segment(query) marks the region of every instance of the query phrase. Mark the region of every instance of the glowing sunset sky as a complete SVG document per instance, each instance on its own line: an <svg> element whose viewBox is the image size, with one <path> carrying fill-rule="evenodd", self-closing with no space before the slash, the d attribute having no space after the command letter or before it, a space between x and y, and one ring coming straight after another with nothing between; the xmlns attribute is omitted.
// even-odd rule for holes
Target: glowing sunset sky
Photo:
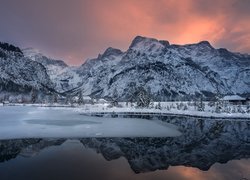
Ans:
<svg viewBox="0 0 250 180"><path fill-rule="evenodd" d="M62 59L71 64L81 64L88 58L92 58L103 52L108 47L114 47L126 50L134 37L139 35L168 40L172 44L180 44L193 43L205 40L209 40L214 47L224 47L230 50L246 53L250 53L250 0L0 0L0 41L12 43L23 48L28 47L33 47L39 49L45 54L58 59Z"/></svg>

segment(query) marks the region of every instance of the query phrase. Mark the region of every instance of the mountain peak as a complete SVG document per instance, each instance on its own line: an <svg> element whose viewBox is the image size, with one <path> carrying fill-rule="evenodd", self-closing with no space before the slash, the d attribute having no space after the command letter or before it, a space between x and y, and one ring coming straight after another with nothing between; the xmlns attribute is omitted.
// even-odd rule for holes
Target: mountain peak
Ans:
<svg viewBox="0 0 250 180"><path fill-rule="evenodd" d="M165 46L169 46L170 45L169 41L165 40L159 40L160 43Z"/></svg>
<svg viewBox="0 0 250 180"><path fill-rule="evenodd" d="M115 48L110 47L106 49L102 56L103 57L107 57L111 55L119 55L123 53L120 49L117 49Z"/></svg>
<svg viewBox="0 0 250 180"><path fill-rule="evenodd" d="M129 48L130 49L138 51L145 51L151 53L149 52L154 52L159 50L163 48L167 45L169 45L169 42L167 41L158 41L157 39L151 38L140 36L136 36L133 40Z"/></svg>
<svg viewBox="0 0 250 180"><path fill-rule="evenodd" d="M129 48L131 49L131 48L135 47L140 44L144 44L150 42L158 42L158 40L153 38L151 38L140 36L136 36L133 40Z"/></svg>
<svg viewBox="0 0 250 180"><path fill-rule="evenodd" d="M197 43L199 45L206 46L212 48L214 47L207 41L199 41L201 42Z"/></svg>
<svg viewBox="0 0 250 180"><path fill-rule="evenodd" d="M26 48L22 50L23 53L25 57L26 57L34 61L36 61L43 64L46 68L47 65L57 65L62 67L66 67L68 66L64 61L60 60L56 60L48 57L43 54L40 50L33 48Z"/></svg>
<svg viewBox="0 0 250 180"><path fill-rule="evenodd" d="M24 48L26 49L22 49L22 51L26 57L28 57L32 59L34 59L34 56L38 55L42 55L41 51L37 49L33 48Z"/></svg>

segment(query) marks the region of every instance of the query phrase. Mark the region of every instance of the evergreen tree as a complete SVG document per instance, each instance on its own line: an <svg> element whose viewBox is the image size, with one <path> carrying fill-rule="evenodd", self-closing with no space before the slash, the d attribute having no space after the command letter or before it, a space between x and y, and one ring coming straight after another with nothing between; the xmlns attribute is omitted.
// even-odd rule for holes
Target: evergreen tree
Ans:
<svg viewBox="0 0 250 180"><path fill-rule="evenodd" d="M58 98L56 93L54 93L52 99L53 97L52 103L57 103L58 102Z"/></svg>
<svg viewBox="0 0 250 180"><path fill-rule="evenodd" d="M37 100L37 93L35 89L32 89L31 92L31 103L35 103Z"/></svg>
<svg viewBox="0 0 250 180"><path fill-rule="evenodd" d="M223 101L221 100L219 95L218 94L215 98L216 102L215 103L215 112L217 113L221 113L223 106Z"/></svg>
<svg viewBox="0 0 250 180"><path fill-rule="evenodd" d="M154 102L150 102L149 107L150 108L154 108Z"/></svg>
<svg viewBox="0 0 250 180"><path fill-rule="evenodd" d="M150 101L150 97L146 90L142 87L141 86L138 90L137 95L137 107L149 107Z"/></svg>
<svg viewBox="0 0 250 180"><path fill-rule="evenodd" d="M205 105L202 100L202 97L198 103L197 108L198 111L204 111L205 109Z"/></svg>
<svg viewBox="0 0 250 180"><path fill-rule="evenodd" d="M71 99L69 95L67 95L65 99L65 104L70 104L71 100L69 99Z"/></svg>
<svg viewBox="0 0 250 180"><path fill-rule="evenodd" d="M118 106L118 92L116 88L115 87L112 97L111 105L114 106Z"/></svg>
<svg viewBox="0 0 250 180"><path fill-rule="evenodd" d="M126 107L128 107L128 101L126 101Z"/></svg>
<svg viewBox="0 0 250 180"><path fill-rule="evenodd" d="M82 91L79 91L78 98L78 104L80 105L84 104L83 95L82 96Z"/></svg>
<svg viewBox="0 0 250 180"><path fill-rule="evenodd" d="M157 109L161 110L162 109L161 104L159 101L155 107L155 109Z"/></svg>
<svg viewBox="0 0 250 180"><path fill-rule="evenodd" d="M188 110L188 109L187 105L184 105L183 110Z"/></svg>
<svg viewBox="0 0 250 180"><path fill-rule="evenodd" d="M215 103L215 111L216 113L220 113L222 109L222 106L220 102L219 101Z"/></svg>
<svg viewBox="0 0 250 180"><path fill-rule="evenodd" d="M243 110L241 105L238 105L237 108L237 112L240 113L245 113L244 110Z"/></svg>
<svg viewBox="0 0 250 180"><path fill-rule="evenodd" d="M238 112L237 111L236 107L234 105L231 112L234 113Z"/></svg>
<svg viewBox="0 0 250 180"><path fill-rule="evenodd" d="M250 113L250 104L248 104L246 108L246 113Z"/></svg>

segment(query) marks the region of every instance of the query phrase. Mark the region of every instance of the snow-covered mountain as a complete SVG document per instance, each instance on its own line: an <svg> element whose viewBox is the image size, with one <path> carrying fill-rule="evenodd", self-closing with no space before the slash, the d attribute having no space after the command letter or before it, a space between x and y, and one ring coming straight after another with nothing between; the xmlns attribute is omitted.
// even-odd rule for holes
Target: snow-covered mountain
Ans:
<svg viewBox="0 0 250 180"><path fill-rule="evenodd" d="M139 87L144 87L152 96L155 100L166 100L180 98L186 99L201 96L206 97L213 96L217 94L250 94L250 56L237 53L230 52L225 49L215 49L209 43L205 41L196 44L182 45L171 45L166 41L160 41L155 39L137 36L133 41L126 53L119 50L120 49L109 48L95 59L89 60L79 68L79 73L81 74L83 81L82 91L87 95L91 95L95 97L111 97L116 90L120 98L124 100L129 99Z"/></svg>
<svg viewBox="0 0 250 180"><path fill-rule="evenodd" d="M5 82L5 89L10 89L11 87L7 81L23 86L42 87L47 86L57 92L67 94L75 94L82 90L82 95L89 95L96 98L108 98L117 93L119 100L129 100L142 87L151 95L152 99L157 100L190 99L203 97L203 98L217 95L234 94L250 95L250 55L229 52L227 49L216 49L210 45L208 41L203 41L196 44L180 45L172 45L167 41L137 36L132 42L127 51L124 52L118 49L112 48L108 48L105 52L94 59L87 60L84 64L78 67L71 67L60 60L55 60L47 57L38 51L31 48L21 50L17 47L10 45L9 46L2 44L0 48L1 66L1 82Z"/></svg>
<svg viewBox="0 0 250 180"><path fill-rule="evenodd" d="M45 67L48 74L50 78L55 85L55 90L58 92L63 93L63 92L71 90L81 85L81 79L77 73L77 67L71 67L67 65L64 61L60 60L56 60L49 58L44 55L38 50L31 48L27 48L22 50L24 56L32 60L40 63Z"/></svg>
<svg viewBox="0 0 250 180"><path fill-rule="evenodd" d="M23 52L17 47L10 45L6 43L0 43L0 90L1 94L6 93L28 93L32 90L40 91L45 92L54 91L54 87L52 82L49 77L46 70L43 65L38 62L33 61L28 58L24 56Z"/></svg>

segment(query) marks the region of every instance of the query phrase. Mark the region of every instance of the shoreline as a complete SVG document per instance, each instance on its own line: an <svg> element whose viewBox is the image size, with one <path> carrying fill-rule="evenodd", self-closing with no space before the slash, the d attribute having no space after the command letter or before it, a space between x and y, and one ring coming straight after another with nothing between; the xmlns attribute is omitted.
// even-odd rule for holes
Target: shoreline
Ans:
<svg viewBox="0 0 250 180"><path fill-rule="evenodd" d="M162 116L188 117L199 118L204 118L222 120L227 120L225 119L235 120L239 119L240 120L246 120L250 121L250 114L249 117L245 116L230 116L222 114L212 113L214 115L197 114L197 115L189 113L183 113L165 112L130 112L126 111L117 112L111 111L107 111L105 112L81 112L80 115L93 116L103 117L107 117L107 115L112 117L135 116L149 116L153 115Z"/></svg>
<svg viewBox="0 0 250 180"><path fill-rule="evenodd" d="M148 116L148 115L167 116L171 116L192 117L200 118L221 119L231 119L250 120L250 113L218 113L206 111L188 110L179 110L175 109L169 110L165 109L159 110L161 109L152 109L148 108L142 109L137 108L117 107L107 108L105 105L101 104L90 105L88 104L80 106L65 105L59 104L21 104L9 103L11 104L0 105L0 107L14 106L23 107L34 107L49 108L53 108L72 109L81 115L94 116L101 116L101 117L106 115L115 116L139 115L143 115Z"/></svg>

